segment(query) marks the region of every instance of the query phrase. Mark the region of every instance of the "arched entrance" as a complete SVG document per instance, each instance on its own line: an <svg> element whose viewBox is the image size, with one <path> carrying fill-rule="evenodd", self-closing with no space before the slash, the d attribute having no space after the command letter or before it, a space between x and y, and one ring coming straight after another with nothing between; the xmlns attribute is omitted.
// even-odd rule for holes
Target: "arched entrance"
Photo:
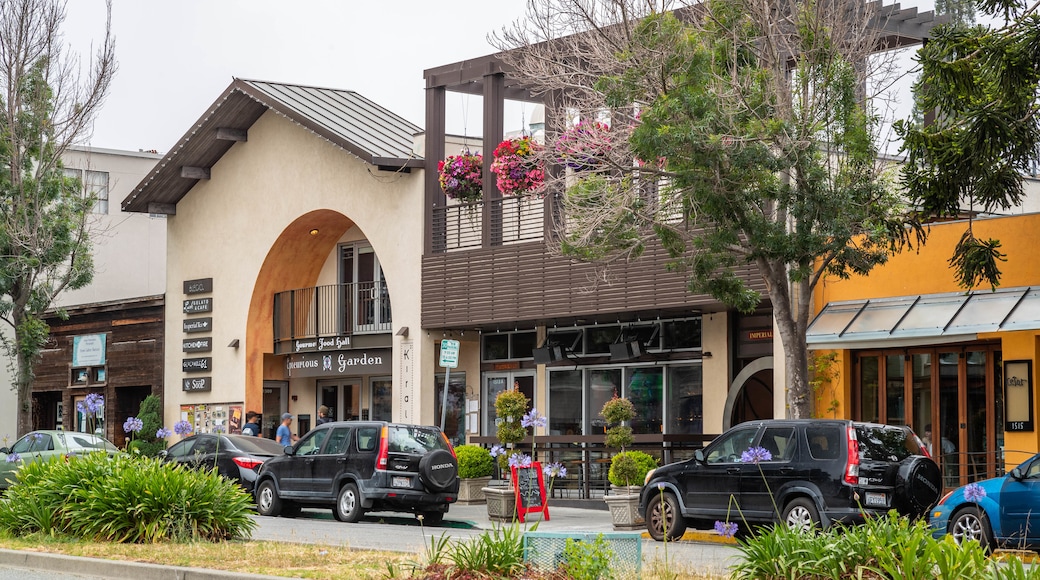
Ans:
<svg viewBox="0 0 1040 580"><path fill-rule="evenodd" d="M773 419L773 358L769 356L756 359L740 371L731 384L724 412L723 430L728 429L732 426L749 420L766 419Z"/></svg>

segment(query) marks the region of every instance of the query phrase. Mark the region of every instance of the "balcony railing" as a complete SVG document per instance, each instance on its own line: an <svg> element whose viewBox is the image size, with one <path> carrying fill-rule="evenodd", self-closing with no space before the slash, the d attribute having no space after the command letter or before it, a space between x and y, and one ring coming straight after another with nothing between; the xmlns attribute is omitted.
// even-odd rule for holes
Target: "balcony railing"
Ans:
<svg viewBox="0 0 1040 580"><path fill-rule="evenodd" d="M392 326L390 299L385 284L381 282L362 282L358 283L328 285L291 290L275 294L273 307L274 345L276 354L292 352L292 341L312 339L345 337L362 333L389 332Z"/></svg>
<svg viewBox="0 0 1040 580"><path fill-rule="evenodd" d="M484 245L484 211L490 211L489 221L491 245L497 245L540 240L544 238L544 199L536 196L518 197L505 197L487 202L483 201L464 204L454 204L443 207L434 208L432 227L434 238L434 251L441 252L477 248Z"/></svg>

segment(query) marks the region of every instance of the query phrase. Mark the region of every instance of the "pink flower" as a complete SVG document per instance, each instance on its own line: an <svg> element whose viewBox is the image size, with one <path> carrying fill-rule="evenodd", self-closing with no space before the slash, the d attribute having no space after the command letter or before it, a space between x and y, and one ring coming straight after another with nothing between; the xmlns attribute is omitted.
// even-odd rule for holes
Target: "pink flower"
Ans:
<svg viewBox="0 0 1040 580"><path fill-rule="evenodd" d="M491 171L496 174L496 184L502 195L519 196L538 189L543 185L545 176L544 172L535 158L539 146L531 141L530 137L503 140L494 151L494 161L491 166Z"/></svg>
<svg viewBox="0 0 1040 580"><path fill-rule="evenodd" d="M481 154L472 154L467 150L459 155L450 156L438 163L439 183L446 196L451 199L455 199L468 202L477 201L481 198L483 189L482 174L483 159Z"/></svg>

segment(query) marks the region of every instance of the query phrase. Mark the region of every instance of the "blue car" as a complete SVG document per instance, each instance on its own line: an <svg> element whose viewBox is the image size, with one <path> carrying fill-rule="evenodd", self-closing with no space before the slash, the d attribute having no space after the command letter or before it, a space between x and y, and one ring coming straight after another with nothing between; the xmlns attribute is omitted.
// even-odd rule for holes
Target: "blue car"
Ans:
<svg viewBox="0 0 1040 580"><path fill-rule="evenodd" d="M929 521L936 539L949 534L959 543L969 540L975 540L988 550L996 548L1040 549L1040 453L1023 463L1004 476L974 483L958 488L944 496L930 513Z"/></svg>

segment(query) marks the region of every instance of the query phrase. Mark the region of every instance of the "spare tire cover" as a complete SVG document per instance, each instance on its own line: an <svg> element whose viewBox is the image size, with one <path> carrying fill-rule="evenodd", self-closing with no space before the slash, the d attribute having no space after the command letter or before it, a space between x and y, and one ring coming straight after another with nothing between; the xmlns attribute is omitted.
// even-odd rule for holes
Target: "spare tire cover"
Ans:
<svg viewBox="0 0 1040 580"><path fill-rule="evenodd" d="M922 456L914 456L904 461L900 466L898 475L901 493L912 509L919 514L925 512L938 501L942 490L942 478L941 473L936 463L930 459Z"/></svg>
<svg viewBox="0 0 1040 580"><path fill-rule="evenodd" d="M457 479L458 469L457 460L449 451L438 449L424 455L421 459L419 465L420 480L426 489L432 492L439 492L449 489Z"/></svg>

